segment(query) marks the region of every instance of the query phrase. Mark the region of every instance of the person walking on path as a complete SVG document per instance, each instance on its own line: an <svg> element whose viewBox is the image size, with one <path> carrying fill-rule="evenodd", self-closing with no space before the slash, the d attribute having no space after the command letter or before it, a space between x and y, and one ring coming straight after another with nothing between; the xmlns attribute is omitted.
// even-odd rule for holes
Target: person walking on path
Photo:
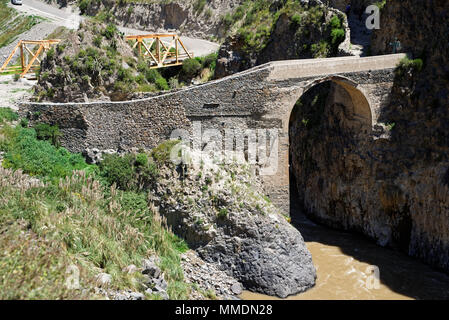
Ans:
<svg viewBox="0 0 449 320"><path fill-rule="evenodd" d="M390 43L390 46L392 46L393 51L393 55L394 54L400 51L401 49L401 44L399 40L398 40L396 36L394 40L394 41Z"/></svg>

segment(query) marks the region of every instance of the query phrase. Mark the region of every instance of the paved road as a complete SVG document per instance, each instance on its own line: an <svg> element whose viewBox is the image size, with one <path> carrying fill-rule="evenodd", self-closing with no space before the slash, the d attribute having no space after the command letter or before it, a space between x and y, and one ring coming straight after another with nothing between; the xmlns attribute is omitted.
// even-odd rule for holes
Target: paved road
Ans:
<svg viewBox="0 0 449 320"><path fill-rule="evenodd" d="M80 16L77 8L69 8L71 7L60 8L42 2L38 0L23 0L23 6L8 5L19 11L32 15L38 15L47 19L49 24L55 25L55 29L58 26L63 26L72 29L77 29L80 23L85 17ZM181 40L189 51L193 52L195 56L203 56L217 51L219 47L218 44L209 41L182 36ZM144 30L139 30L123 27L119 27L120 31L127 35L151 33ZM36 33L34 39L26 39L29 40L37 40L42 38L42 33ZM33 32L31 34L27 36L33 36Z"/></svg>

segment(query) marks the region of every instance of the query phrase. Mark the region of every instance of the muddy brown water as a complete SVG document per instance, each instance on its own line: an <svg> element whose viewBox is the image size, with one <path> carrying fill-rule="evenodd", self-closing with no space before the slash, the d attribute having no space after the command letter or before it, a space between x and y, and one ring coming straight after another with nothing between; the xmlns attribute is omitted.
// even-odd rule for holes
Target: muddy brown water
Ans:
<svg viewBox="0 0 449 320"><path fill-rule="evenodd" d="M434 299L449 299L449 276L401 252L378 246L372 241L362 236L332 229L313 223L295 208L296 213L292 214L292 222L300 231L312 256L317 272L316 286L303 293L288 297L287 300L302 300L321 299L334 300L361 299L365 300ZM239 296L245 300L264 299L276 299L276 297L245 291Z"/></svg>

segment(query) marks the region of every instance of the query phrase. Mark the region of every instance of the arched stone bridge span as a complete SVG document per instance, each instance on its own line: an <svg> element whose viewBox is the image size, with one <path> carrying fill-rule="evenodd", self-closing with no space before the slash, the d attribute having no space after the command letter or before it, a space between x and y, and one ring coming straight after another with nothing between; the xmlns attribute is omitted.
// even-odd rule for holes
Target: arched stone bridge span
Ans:
<svg viewBox="0 0 449 320"><path fill-rule="evenodd" d="M278 129L277 168L273 174L262 177L267 187L267 192L272 200L288 212L289 194L289 124L291 112L297 101L307 90L324 81L330 81L339 88L333 91L333 99L350 107L354 117L362 124L361 128L376 138L376 128L383 126L379 122L380 111L388 105L394 77L394 69L405 54L397 54L362 58L356 57L343 57L322 59L294 60L271 62L231 76L201 85L144 99L119 102L57 103L23 103L20 110L34 121L58 124L63 134L62 144L72 151L82 151L87 148L126 150L133 148L151 148L169 137L175 128L191 130L195 121L201 122L201 130L212 129Z"/></svg>

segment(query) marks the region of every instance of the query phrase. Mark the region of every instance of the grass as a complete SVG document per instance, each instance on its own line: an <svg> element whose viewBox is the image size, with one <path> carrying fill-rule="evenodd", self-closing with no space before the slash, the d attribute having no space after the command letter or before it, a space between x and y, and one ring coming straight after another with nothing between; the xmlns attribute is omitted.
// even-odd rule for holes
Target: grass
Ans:
<svg viewBox="0 0 449 320"><path fill-rule="evenodd" d="M6 152L0 172L0 251L0 299L93 299L102 298L95 293L95 276L103 271L112 275L111 290L122 290L145 291L139 281L140 273L129 274L121 270L131 264L140 266L143 259L155 254L160 257L160 266L169 285L167 290L171 299L186 299L190 288L183 280L183 273L180 263L180 254L188 249L186 244L168 229L165 221L147 200L148 196L145 191L124 187L120 189L116 187L116 182L105 168L86 164L81 156L55 146L46 140L38 140L34 128L13 127L4 123L0 128L0 150ZM134 162L123 163L124 167L129 166L138 173L143 172L142 167L148 167L155 161L147 155L140 154L134 157ZM74 265L80 273L80 291L66 287L67 272ZM4 121L17 120L17 115L5 110L0 115ZM30 175L38 176L40 180L30 181Z"/></svg>
<svg viewBox="0 0 449 320"><path fill-rule="evenodd" d="M26 173L33 176L39 176L47 178L61 178L70 175L73 170L81 170L89 168L80 154L75 154L69 153L65 148L57 148L47 141L38 140L35 129L31 128L22 128L20 125L15 128L5 125L1 132L3 137L0 141L0 150L7 151L3 161L4 168L21 169Z"/></svg>
<svg viewBox="0 0 449 320"><path fill-rule="evenodd" d="M4 123L5 122L9 122L18 120L18 114L11 109L9 108L0 108L0 125Z"/></svg>
<svg viewBox="0 0 449 320"><path fill-rule="evenodd" d="M42 18L34 15L28 16L18 14L16 10L7 6L8 0L0 0L0 48L5 46L11 43L17 39L17 36L30 29L35 25L39 23L43 20Z"/></svg>

